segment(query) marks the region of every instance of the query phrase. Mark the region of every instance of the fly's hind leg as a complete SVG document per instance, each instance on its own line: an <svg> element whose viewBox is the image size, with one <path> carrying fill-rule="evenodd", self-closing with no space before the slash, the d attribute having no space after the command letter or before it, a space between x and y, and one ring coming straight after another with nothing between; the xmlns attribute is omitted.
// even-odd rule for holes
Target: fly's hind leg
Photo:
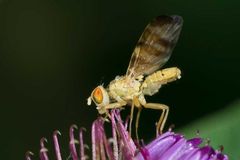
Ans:
<svg viewBox="0 0 240 160"><path fill-rule="evenodd" d="M157 124L156 131L157 136L159 135L159 131L161 135L163 130L163 129L167 119L169 110L169 107L163 104L155 103L147 103L143 106L146 108L161 110L162 110L162 111L161 115Z"/></svg>

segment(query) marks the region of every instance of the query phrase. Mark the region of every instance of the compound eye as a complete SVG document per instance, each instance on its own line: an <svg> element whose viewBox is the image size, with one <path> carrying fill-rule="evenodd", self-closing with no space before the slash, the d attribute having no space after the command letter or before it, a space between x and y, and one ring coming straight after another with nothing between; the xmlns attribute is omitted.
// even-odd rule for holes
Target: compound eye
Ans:
<svg viewBox="0 0 240 160"><path fill-rule="evenodd" d="M101 104L103 101L103 95L102 91L100 87L98 87L94 89L93 94L93 99L97 104Z"/></svg>

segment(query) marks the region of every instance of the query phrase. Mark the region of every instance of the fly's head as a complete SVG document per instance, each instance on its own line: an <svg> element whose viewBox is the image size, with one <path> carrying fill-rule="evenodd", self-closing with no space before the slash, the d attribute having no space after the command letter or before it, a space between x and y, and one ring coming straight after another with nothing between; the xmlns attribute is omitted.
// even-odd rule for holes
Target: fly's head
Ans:
<svg viewBox="0 0 240 160"><path fill-rule="evenodd" d="M91 105L92 100L93 101L97 107L96 107L100 115L101 114L105 114L107 112L105 108L105 106L109 104L110 103L109 101L109 97L108 93L104 87L100 85L101 86L97 86L92 92L91 95L87 100L87 104L90 105Z"/></svg>

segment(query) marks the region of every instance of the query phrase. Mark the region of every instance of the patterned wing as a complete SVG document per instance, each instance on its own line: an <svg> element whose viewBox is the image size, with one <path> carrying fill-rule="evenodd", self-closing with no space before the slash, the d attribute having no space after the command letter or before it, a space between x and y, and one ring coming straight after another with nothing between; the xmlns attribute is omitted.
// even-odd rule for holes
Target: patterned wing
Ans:
<svg viewBox="0 0 240 160"><path fill-rule="evenodd" d="M137 77L141 75L148 75L159 69L161 67L167 62L176 44L179 37L183 22L182 18L179 16L159 16L151 21L147 26L141 36L132 55L128 69L126 75L133 77Z"/></svg>

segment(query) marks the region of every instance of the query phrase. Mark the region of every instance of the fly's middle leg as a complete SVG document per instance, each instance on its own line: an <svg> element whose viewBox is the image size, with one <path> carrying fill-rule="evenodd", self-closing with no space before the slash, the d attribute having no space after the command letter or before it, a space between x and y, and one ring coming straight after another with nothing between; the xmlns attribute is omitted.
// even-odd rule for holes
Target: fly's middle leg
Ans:
<svg viewBox="0 0 240 160"><path fill-rule="evenodd" d="M134 97L132 102L131 111L130 119L129 130L130 135L131 135L132 129L132 124L134 109L134 107L137 107L138 109L136 120L135 125L135 132L137 140L139 139L138 132L139 121L140 115L142 108L142 107L137 97Z"/></svg>
<svg viewBox="0 0 240 160"><path fill-rule="evenodd" d="M139 139L138 132L139 122L140 116L142 109L142 107L139 107L138 110L136 119L135 128L136 136L138 142Z"/></svg>

